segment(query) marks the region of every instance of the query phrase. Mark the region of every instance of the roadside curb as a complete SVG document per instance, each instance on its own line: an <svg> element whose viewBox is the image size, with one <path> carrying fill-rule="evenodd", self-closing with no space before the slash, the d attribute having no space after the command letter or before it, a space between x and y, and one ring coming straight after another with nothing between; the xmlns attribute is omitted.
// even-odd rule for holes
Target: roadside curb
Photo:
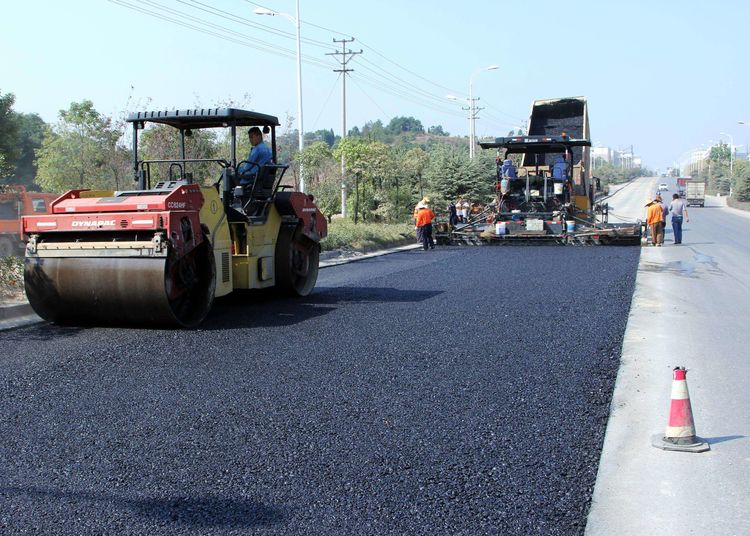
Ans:
<svg viewBox="0 0 750 536"><path fill-rule="evenodd" d="M389 254L404 251L416 249L423 247L419 244L408 244L408 245L385 249L367 253L354 252L348 253L338 253L340 257L335 257L323 258L319 262L319 268L323 268L340 265ZM322 253L322 258L328 254L336 254L336 251Z"/></svg>
<svg viewBox="0 0 750 536"><path fill-rule="evenodd" d="M33 310L28 302L9 305L0 305L0 320L33 314Z"/></svg>
<svg viewBox="0 0 750 536"><path fill-rule="evenodd" d="M0 331L2 331L25 326L43 321L39 316L35 314L29 302L9 305L0 305Z"/></svg>

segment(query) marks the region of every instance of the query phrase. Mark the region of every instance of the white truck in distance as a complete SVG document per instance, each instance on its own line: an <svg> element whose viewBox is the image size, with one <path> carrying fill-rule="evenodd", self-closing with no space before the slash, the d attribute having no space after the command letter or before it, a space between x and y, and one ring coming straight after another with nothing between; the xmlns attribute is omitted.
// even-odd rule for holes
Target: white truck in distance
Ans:
<svg viewBox="0 0 750 536"><path fill-rule="evenodd" d="M690 206L697 205L704 208L705 200L705 182L695 181L688 181L686 184L686 194L685 196L687 205Z"/></svg>

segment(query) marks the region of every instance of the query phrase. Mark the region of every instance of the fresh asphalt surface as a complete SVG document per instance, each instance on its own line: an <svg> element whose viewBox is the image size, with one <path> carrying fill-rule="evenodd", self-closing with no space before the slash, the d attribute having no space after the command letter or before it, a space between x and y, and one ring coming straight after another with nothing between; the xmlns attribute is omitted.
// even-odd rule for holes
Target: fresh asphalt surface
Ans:
<svg viewBox="0 0 750 536"><path fill-rule="evenodd" d="M582 534L590 504L640 253L639 247L455 247L397 253L321 270L317 290L305 300L273 300L268 295L246 294L218 303L200 331L65 327L39 324L0 333L0 533L90 534Z"/></svg>

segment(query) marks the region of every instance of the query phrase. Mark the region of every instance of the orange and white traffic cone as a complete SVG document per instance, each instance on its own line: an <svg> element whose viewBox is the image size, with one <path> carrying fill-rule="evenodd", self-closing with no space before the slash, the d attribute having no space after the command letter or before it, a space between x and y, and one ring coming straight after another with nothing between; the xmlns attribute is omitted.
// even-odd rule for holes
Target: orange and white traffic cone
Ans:
<svg viewBox="0 0 750 536"><path fill-rule="evenodd" d="M702 452L710 450L709 444L704 440L696 436L689 394L686 379L687 370L683 367L675 367L673 371L670 412L666 430L664 435L658 434L652 437L652 445L663 450L669 450L691 452Z"/></svg>

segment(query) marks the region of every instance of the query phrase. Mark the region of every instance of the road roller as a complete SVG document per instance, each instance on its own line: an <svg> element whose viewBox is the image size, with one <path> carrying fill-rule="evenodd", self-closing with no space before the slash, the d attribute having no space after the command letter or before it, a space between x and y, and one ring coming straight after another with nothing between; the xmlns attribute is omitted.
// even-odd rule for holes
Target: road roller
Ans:
<svg viewBox="0 0 750 536"><path fill-rule="evenodd" d="M70 190L53 201L47 214L23 217L22 226L26 242L24 280L28 301L36 313L50 322L76 325L129 324L193 328L199 325L211 311L215 298L228 295L235 290L273 288L284 295L307 296L313 289L317 279L321 240L327 235L327 223L312 197L281 183L288 166L277 163L276 129L280 124L275 116L232 108L138 112L129 115L126 120L132 127L134 190L118 191ZM258 169L237 158L237 136L247 128L260 127L270 145L272 160ZM156 125L166 125L174 135L175 159L140 159L139 133ZM224 129L229 143L224 158L192 158L186 152L186 140L202 129Z"/></svg>

